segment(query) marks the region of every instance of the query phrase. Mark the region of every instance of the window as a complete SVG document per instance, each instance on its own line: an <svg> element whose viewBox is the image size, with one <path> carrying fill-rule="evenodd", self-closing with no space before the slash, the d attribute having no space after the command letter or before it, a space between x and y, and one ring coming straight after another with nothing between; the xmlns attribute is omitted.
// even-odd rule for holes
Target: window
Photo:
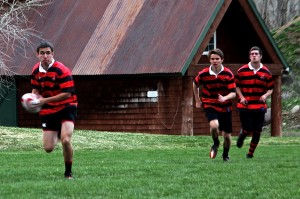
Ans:
<svg viewBox="0 0 300 199"><path fill-rule="evenodd" d="M202 55L208 55L208 53L211 49L212 50L216 48L216 32L214 32L213 36L210 40L208 45L207 46Z"/></svg>

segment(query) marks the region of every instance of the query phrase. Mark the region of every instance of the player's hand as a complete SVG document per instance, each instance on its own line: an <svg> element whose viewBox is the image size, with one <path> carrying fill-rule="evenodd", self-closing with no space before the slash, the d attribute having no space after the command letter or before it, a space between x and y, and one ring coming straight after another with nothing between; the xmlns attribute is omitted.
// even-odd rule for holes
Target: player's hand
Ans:
<svg viewBox="0 0 300 199"><path fill-rule="evenodd" d="M38 99L33 100L31 101L31 105L35 105L33 106L37 105L40 105L40 100Z"/></svg>
<svg viewBox="0 0 300 199"><path fill-rule="evenodd" d="M38 99L33 100L31 101L31 105L37 105L41 103L42 102Z"/></svg>
<svg viewBox="0 0 300 199"><path fill-rule="evenodd" d="M202 106L202 102L200 101L196 101L196 108L201 108Z"/></svg>
<svg viewBox="0 0 300 199"><path fill-rule="evenodd" d="M45 98L44 98L41 96L38 97L40 98L31 101L31 105L36 106L43 106L45 103Z"/></svg>
<svg viewBox="0 0 300 199"><path fill-rule="evenodd" d="M267 97L264 95L263 94L260 98L260 101L264 103L266 102Z"/></svg>
<svg viewBox="0 0 300 199"><path fill-rule="evenodd" d="M246 106L248 104L247 100L243 97L240 99L240 103Z"/></svg>
<svg viewBox="0 0 300 199"><path fill-rule="evenodd" d="M219 94L218 95L218 101L222 103L226 101L226 98L223 96Z"/></svg>

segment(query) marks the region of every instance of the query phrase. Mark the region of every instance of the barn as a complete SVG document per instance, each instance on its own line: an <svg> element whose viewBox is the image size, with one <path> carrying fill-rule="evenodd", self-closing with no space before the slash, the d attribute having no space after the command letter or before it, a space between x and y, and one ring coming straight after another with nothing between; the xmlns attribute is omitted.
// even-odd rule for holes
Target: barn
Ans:
<svg viewBox="0 0 300 199"><path fill-rule="evenodd" d="M210 65L207 56L208 50L216 47L222 49L225 55L224 65L228 67L235 73L239 67L249 61L248 50L255 45L261 47L264 53L263 62L272 72L275 78L275 87L270 105L272 109L271 136L281 136L281 75L283 71L288 69L288 65L276 45L270 33L261 18L252 0L133 0L53 0L52 4L37 9L38 12L29 13L29 20L35 23L35 27L41 34L41 38L51 41L55 47L55 59L62 62L72 70L75 81L79 103L78 110L78 118L74 128L104 131L121 132L136 132L156 134L181 135L209 135L209 129L207 121L202 110L196 109L193 97L192 82L198 71ZM10 89L0 103L0 111L10 113L0 118L0 125L11 125L21 127L41 127L38 116L25 112L22 108L19 101L21 95L30 91L30 76L32 67L37 61L34 47L28 47L26 53L30 58L15 56L12 64L15 75L16 89ZM238 134L240 127L238 112L234 104L233 119L233 135ZM40 39L34 38L33 43L38 43Z"/></svg>

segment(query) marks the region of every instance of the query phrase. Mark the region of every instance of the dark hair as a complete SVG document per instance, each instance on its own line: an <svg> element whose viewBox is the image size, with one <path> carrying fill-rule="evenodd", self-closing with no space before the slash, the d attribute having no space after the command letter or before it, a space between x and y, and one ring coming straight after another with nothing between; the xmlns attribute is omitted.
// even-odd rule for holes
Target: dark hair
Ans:
<svg viewBox="0 0 300 199"><path fill-rule="evenodd" d="M249 56L251 53L251 51L255 50L259 51L259 53L262 57L262 50L257 46L253 46L249 51Z"/></svg>
<svg viewBox="0 0 300 199"><path fill-rule="evenodd" d="M36 49L37 53L39 53L40 48L45 48L49 47L50 48L52 52L54 52L54 48L52 44L50 42L46 41L41 41L38 45Z"/></svg>
<svg viewBox="0 0 300 199"><path fill-rule="evenodd" d="M224 59L224 55L222 51L220 49L216 48L217 49L210 50L208 54L208 58L210 59L211 55L214 54L218 55L222 58L220 59Z"/></svg>

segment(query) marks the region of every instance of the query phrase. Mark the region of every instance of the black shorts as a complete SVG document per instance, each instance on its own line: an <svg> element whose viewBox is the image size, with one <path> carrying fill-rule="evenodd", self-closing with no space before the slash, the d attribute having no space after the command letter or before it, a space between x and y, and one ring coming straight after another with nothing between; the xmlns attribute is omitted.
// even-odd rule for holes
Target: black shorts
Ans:
<svg viewBox="0 0 300 199"><path fill-rule="evenodd" d="M248 111L240 110L240 119L242 126L243 129L249 132L252 132L256 131L261 132L262 130L263 125L265 116L265 112L257 111Z"/></svg>
<svg viewBox="0 0 300 199"><path fill-rule="evenodd" d="M75 106L69 106L56 113L42 116L41 117L42 126L43 130L48 130L60 132L61 130L61 126L64 121L71 121L74 123L77 116L77 107Z"/></svg>
<svg viewBox="0 0 300 199"><path fill-rule="evenodd" d="M232 113L230 109L228 112L221 112L214 110L216 109L210 108L206 108L208 109L205 109L206 116L209 122L212 120L213 120L217 119L219 123L219 131L224 131L226 133L231 133L232 131Z"/></svg>

